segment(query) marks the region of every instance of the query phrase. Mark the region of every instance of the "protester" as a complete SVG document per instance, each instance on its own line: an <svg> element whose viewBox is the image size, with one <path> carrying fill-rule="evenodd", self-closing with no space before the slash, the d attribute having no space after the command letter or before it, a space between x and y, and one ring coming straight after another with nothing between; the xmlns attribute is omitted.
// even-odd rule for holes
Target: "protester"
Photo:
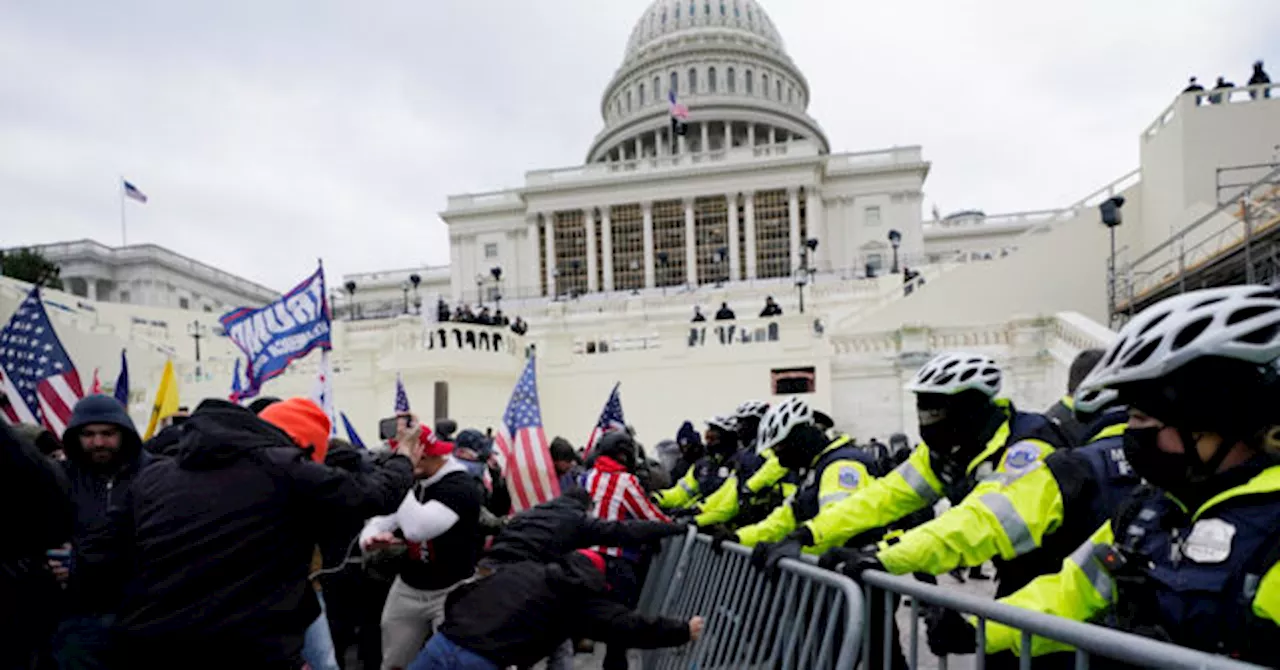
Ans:
<svg viewBox="0 0 1280 670"><path fill-rule="evenodd" d="M778 316L782 316L782 311L780 307L776 302L772 296L767 296L764 307L758 316L764 318Z"/></svg>
<svg viewBox="0 0 1280 670"><path fill-rule="evenodd" d="M203 400L187 422L176 458L158 460L140 472L113 509L108 531L90 538L83 570L86 585L100 602L116 604L117 667L166 667L177 662L185 668L300 668L304 632L321 611L307 578L311 558L323 527L393 510L410 487L416 451L375 457L369 473L355 473L323 466L330 428L328 416L312 401L293 397L265 408L260 418L238 405L217 399Z"/></svg>
<svg viewBox="0 0 1280 670"><path fill-rule="evenodd" d="M69 489L62 468L0 420L0 508L9 512L0 516L0 536L6 538L0 544L0 632L0 668L32 668L38 657L48 654L47 644L56 624L56 607L59 589L45 564L47 548L61 546L71 538L74 511L68 493Z"/></svg>
<svg viewBox="0 0 1280 670"><path fill-rule="evenodd" d="M562 437L557 436L552 441L549 449L559 482L559 490L563 492L573 488L581 486L580 479L584 471L581 465L582 461L573 447L567 440Z"/></svg>
<svg viewBox="0 0 1280 670"><path fill-rule="evenodd" d="M435 438L432 431L412 417L409 424L397 437L396 450L420 451L422 456L414 473L418 479L393 514L372 518L361 533L360 542L366 553L403 549L405 556L389 593L382 614L383 670L403 669L414 659L433 630L443 621L445 600L450 591L472 575L479 551L479 521L483 496L465 467L450 455L455 445Z"/></svg>
<svg viewBox="0 0 1280 670"><path fill-rule="evenodd" d="M381 662L381 638L378 620L386 594L385 587L377 602L377 614L373 616L371 625L363 626L363 605L370 591L376 594L380 586L367 572L352 564L353 557L358 557L358 536L363 527L364 519L348 519L330 525L320 542L323 571L318 580L322 588L325 613L327 617L338 667L346 668L345 655L352 646L357 647L357 657L364 667L377 668ZM325 458L325 465L354 473L372 472L373 466L367 452L356 448L344 440L331 438Z"/></svg>

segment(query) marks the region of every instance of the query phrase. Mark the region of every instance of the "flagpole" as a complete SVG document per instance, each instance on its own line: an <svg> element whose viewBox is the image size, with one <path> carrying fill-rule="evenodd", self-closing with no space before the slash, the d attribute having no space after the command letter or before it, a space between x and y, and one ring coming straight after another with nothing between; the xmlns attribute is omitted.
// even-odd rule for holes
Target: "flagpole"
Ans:
<svg viewBox="0 0 1280 670"><path fill-rule="evenodd" d="M120 215L121 225L122 247L127 245L127 230L126 209L124 183L122 174L119 178L118 185L120 196Z"/></svg>

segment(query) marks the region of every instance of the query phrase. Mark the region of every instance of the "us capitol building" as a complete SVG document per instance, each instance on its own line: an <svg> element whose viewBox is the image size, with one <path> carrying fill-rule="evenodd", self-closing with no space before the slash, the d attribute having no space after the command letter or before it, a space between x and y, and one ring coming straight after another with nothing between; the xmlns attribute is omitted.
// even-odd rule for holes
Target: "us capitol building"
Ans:
<svg viewBox="0 0 1280 670"><path fill-rule="evenodd" d="M535 350L543 420L548 434L584 442L612 387L620 381L625 416L648 445L669 437L681 421L723 413L747 398L770 400L803 393L857 438L915 429L914 402L902 386L932 353L963 348L992 355L1006 367L1005 392L1027 408L1042 409L1063 393L1069 361L1081 350L1111 341L1110 320L1193 281L1224 281L1243 248L1249 267L1280 254L1280 187L1280 87L1232 88L1216 103L1179 94L1136 136L1141 164L1072 202L1038 211L988 215L976 209L923 219L923 186L930 167L918 146L834 154L821 125L807 114L811 85L788 55L777 29L755 0L657 0L640 17L599 103L603 123L578 166L529 171L518 189L450 196L441 215L451 234L449 266L377 270L329 279L335 316L333 364L336 403L368 437L392 407L396 375L402 375L414 410L425 416L451 416L464 426L497 427L528 353ZM67 292L45 291L51 318L85 380L98 367L104 382L115 377L121 348L129 353L134 418L145 422L163 365L171 359L179 371L182 403L226 396L239 352L218 331L216 317L230 305L262 305L278 293L150 244L113 249L88 240L40 247L60 267ZM529 323L524 335L502 327L435 321L435 301L498 308ZM265 394L310 395L318 357L312 354L266 385ZM1112 286L1109 230L1100 224L1097 205L1116 196L1125 198ZM0 277L0 318L8 318L29 287ZM695 306L710 316L724 302L738 313L732 322L689 323ZM669 92L688 109L687 133L673 134ZM756 317L767 296L781 304L782 316ZM904 286L904 268L919 278Z"/></svg>

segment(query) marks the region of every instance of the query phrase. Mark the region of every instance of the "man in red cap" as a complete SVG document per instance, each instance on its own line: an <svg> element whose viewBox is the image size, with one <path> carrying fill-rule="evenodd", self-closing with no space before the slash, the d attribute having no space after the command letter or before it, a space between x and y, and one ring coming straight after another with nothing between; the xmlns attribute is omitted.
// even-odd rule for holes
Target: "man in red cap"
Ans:
<svg viewBox="0 0 1280 670"><path fill-rule="evenodd" d="M413 455L382 454L374 458L369 472L351 472L321 465L330 429L328 416L311 400L292 398L267 407L260 417L240 405L217 399L204 400L183 426L174 457L158 459L140 471L110 513L107 531L85 542L84 582L109 610L116 612L117 659L112 667L165 667L178 664L186 668L246 667L295 670L304 666L301 656L305 629L320 615L319 603L307 579L313 551L325 528L342 520L362 519L394 510L412 483Z"/></svg>
<svg viewBox="0 0 1280 670"><path fill-rule="evenodd" d="M430 429L411 416L392 444L396 452L408 451L420 454L414 474L419 479L393 514L372 518L360 536L361 548L367 553L403 549L405 556L389 592L381 617L383 670L403 669L415 658L432 632L443 622L445 601L449 593L461 582L473 575L480 547L480 512L484 496L464 465L452 457L453 444L437 438Z"/></svg>

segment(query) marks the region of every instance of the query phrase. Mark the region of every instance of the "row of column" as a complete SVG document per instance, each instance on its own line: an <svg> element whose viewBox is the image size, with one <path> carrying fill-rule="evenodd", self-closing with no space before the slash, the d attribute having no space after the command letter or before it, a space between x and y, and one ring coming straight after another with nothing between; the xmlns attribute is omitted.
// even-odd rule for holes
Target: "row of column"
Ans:
<svg viewBox="0 0 1280 670"><path fill-rule="evenodd" d="M670 128L666 127L647 133L638 134L631 141L633 145L633 155L631 159L626 158L626 142L616 146L606 154L608 160L615 162L643 157L644 138L652 136L657 156L671 156L671 141ZM700 127L700 151L705 152L710 151L710 121L699 121L692 124ZM731 148L735 122L727 121L723 123L723 141L722 148ZM746 123L747 133L746 147L756 147L756 123ZM768 124L767 129L767 145L777 144L779 140L779 128ZM686 135L677 136L677 153L684 154L688 152ZM781 129L784 142L791 137L788 131Z"/></svg>
<svg viewBox="0 0 1280 670"><path fill-rule="evenodd" d="M739 249L738 194L726 194L729 275L732 282L742 276L744 256L746 279L757 279L757 253L754 193L746 194L741 225L745 228L745 249ZM595 240L595 208L583 208L585 235L587 286L589 292L615 290L612 245L611 207L604 205L601 209L601 244L603 258L597 258ZM541 251L545 253L545 286L550 289L556 285L555 211L530 216L527 231L528 254L530 259L537 259ZM697 247L695 197L684 199L686 283L697 285ZM641 203L643 220L642 237L645 288L656 288L656 273L652 201ZM799 188L789 188L788 199L790 265L793 270L799 267L804 240L800 240ZM806 188L806 218L808 222L808 234L812 239L818 236L822 219L822 200L813 188ZM543 239L544 249L539 249L539 216L547 231ZM603 274L603 288L599 285L598 274ZM537 282L536 272L529 281ZM602 273L597 272L599 264L603 264Z"/></svg>

